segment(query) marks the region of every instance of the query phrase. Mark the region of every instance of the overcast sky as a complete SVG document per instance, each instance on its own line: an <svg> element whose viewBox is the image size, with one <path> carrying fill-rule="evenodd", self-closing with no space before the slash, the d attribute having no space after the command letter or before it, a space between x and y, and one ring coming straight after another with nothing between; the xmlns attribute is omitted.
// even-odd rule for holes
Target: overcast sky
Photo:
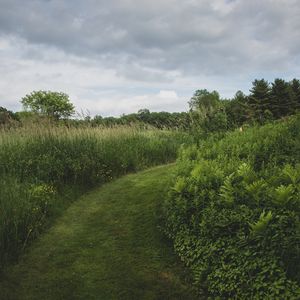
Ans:
<svg viewBox="0 0 300 300"><path fill-rule="evenodd" d="M256 78L264 78L271 81L278 77L288 80L300 76L300 0L109 0L0 0L0 106L16 111L21 109L20 101L22 97L34 90L44 90L61 91L70 95L71 100L76 106L77 111L92 115L99 114L103 116L134 112L142 108L147 108L153 111L184 111L188 109L187 102L196 89L218 90L222 97L232 97L238 89L248 93L252 80Z"/></svg>

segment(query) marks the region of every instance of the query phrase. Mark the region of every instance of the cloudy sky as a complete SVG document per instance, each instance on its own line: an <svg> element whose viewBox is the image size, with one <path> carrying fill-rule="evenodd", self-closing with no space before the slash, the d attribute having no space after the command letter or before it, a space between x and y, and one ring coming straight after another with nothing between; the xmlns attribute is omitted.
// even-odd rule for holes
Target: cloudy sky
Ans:
<svg viewBox="0 0 300 300"><path fill-rule="evenodd" d="M264 78L271 81L278 77L289 80L295 77L300 78L300 0L109 0L0 0L0 105L15 111L21 109L20 98L34 90L45 90L62 91L69 94L78 111L86 114L117 115L136 111L141 108L147 108L153 111L184 111L188 109L187 102L196 89L218 90L223 97L232 97L237 90L242 90L247 93L254 78Z"/></svg>

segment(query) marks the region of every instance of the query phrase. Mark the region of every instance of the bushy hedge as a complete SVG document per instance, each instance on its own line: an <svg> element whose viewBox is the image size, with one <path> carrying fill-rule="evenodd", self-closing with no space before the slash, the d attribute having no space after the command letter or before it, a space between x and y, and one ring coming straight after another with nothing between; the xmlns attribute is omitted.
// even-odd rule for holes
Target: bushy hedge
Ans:
<svg viewBox="0 0 300 300"><path fill-rule="evenodd" d="M208 140L200 145L182 149L177 164L177 176L168 198L164 204L165 224L165 232L173 240L175 250L192 273L196 285L214 299L300 299L300 147L300 117L296 116L290 119L267 125L229 133L221 141Z"/></svg>

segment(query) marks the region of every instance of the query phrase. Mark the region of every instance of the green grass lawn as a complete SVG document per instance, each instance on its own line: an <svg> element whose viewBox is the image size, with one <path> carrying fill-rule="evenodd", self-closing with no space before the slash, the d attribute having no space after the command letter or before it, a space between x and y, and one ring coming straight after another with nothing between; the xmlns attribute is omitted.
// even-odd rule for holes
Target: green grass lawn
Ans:
<svg viewBox="0 0 300 300"><path fill-rule="evenodd" d="M32 244L17 265L9 267L2 273L0 283L0 298L5 300L30 299L135 299L196 299L191 291L191 287L184 279L182 267L173 253L172 248L161 234L158 228L159 220L159 207L165 195L173 165L154 168L134 175L129 175L101 187L85 195L72 205L48 232Z"/></svg>

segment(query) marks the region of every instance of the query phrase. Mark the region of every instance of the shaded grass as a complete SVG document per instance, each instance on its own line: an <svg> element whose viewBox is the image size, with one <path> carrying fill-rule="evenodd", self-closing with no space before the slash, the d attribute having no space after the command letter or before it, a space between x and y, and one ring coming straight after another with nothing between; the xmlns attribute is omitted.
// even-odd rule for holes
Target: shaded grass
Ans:
<svg viewBox="0 0 300 300"><path fill-rule="evenodd" d="M130 175L119 179L89 193L73 204L51 229L31 246L18 265L8 267L2 275L0 286L1 299L151 299L195 299L191 292L188 284L182 280L182 270L175 258L170 245L166 242L158 229L160 204L165 196L173 166L169 165L152 169L135 175Z"/></svg>

